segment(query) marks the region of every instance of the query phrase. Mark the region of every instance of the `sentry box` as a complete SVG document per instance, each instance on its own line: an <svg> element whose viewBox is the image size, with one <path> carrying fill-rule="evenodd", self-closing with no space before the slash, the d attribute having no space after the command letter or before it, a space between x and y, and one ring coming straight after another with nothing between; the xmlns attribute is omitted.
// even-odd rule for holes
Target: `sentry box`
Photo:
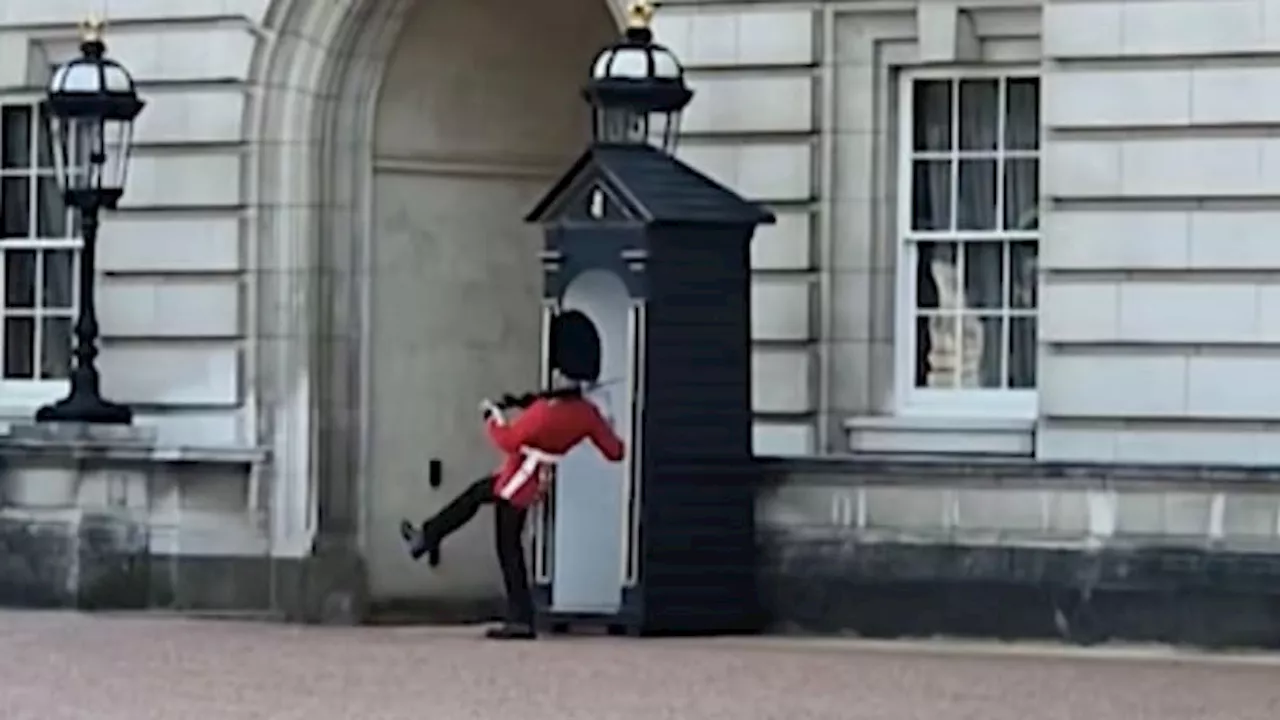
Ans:
<svg viewBox="0 0 1280 720"><path fill-rule="evenodd" d="M642 143L595 143L526 218L545 226L543 374L558 366L599 368L591 396L628 445L624 463L610 463L586 442L557 464L551 493L534 512L534 586L540 627L555 632L586 623L624 634L710 634L758 631L761 623L755 580L757 567L751 439L750 241L757 224L773 222L773 216L656 147ZM580 362L598 352L599 362Z"/></svg>

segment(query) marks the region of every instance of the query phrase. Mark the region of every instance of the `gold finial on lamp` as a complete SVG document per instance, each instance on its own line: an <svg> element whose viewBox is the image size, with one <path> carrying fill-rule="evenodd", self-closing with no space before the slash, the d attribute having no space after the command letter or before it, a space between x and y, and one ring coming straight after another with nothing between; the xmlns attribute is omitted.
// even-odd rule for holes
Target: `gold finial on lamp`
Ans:
<svg viewBox="0 0 1280 720"><path fill-rule="evenodd" d="M80 26L81 34L81 39L85 42L97 42L101 41L105 22L95 15L91 14Z"/></svg>
<svg viewBox="0 0 1280 720"><path fill-rule="evenodd" d="M630 29L648 29L655 12L655 8L653 4L647 0L634 0L627 7L626 11L627 21L627 27Z"/></svg>

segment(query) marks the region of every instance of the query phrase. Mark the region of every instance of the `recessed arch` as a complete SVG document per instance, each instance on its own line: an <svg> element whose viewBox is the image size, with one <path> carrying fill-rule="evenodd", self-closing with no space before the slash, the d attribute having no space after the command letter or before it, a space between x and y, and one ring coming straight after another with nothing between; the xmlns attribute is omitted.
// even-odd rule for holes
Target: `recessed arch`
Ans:
<svg viewBox="0 0 1280 720"><path fill-rule="evenodd" d="M256 87L246 122L254 150L247 169L254 202L247 243L255 308L248 363L260 430L275 451L266 482L273 519L273 546L284 554L314 554L320 546L357 542L363 503L361 495L365 432L368 425L370 296L367 272L374 200L373 178L379 98L408 17L433 0L349 0L323 3L310 0L272 0L265 15L264 34L254 61ZM613 14L615 30L619 11L612 0L598 0ZM513 20L511 32L521 32L519 20ZM561 51L550 42L545 52Z"/></svg>

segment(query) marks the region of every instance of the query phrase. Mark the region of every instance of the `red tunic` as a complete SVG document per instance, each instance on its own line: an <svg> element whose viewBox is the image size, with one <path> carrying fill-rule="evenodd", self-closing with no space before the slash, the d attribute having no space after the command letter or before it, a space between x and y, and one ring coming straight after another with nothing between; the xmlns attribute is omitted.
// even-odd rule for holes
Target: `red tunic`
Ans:
<svg viewBox="0 0 1280 720"><path fill-rule="evenodd" d="M541 495L539 476L583 440L590 440L605 458L613 462L621 461L624 454L623 443L590 400L583 398L561 398L553 400L538 399L521 413L514 423L507 425L500 417L490 416L486 422L486 430L491 441L506 456L495 474L494 495L520 508L526 508L537 502Z"/></svg>

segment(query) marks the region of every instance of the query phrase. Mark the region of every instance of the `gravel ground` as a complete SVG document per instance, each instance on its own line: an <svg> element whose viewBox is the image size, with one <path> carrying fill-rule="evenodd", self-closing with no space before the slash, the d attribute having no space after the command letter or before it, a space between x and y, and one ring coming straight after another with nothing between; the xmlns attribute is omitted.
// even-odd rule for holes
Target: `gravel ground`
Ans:
<svg viewBox="0 0 1280 720"><path fill-rule="evenodd" d="M0 720L125 719L203 720L268 718L274 720L484 719L513 717L522 720L719 720L938 720L1275 720L1280 717L1280 659L1261 654L1204 656L1150 648L1082 651L1051 646L1010 646L940 642L887 643L776 638L700 640L632 640L617 638L554 638L531 643L497 643L479 638L480 628L320 628L137 615L0 612Z"/></svg>

